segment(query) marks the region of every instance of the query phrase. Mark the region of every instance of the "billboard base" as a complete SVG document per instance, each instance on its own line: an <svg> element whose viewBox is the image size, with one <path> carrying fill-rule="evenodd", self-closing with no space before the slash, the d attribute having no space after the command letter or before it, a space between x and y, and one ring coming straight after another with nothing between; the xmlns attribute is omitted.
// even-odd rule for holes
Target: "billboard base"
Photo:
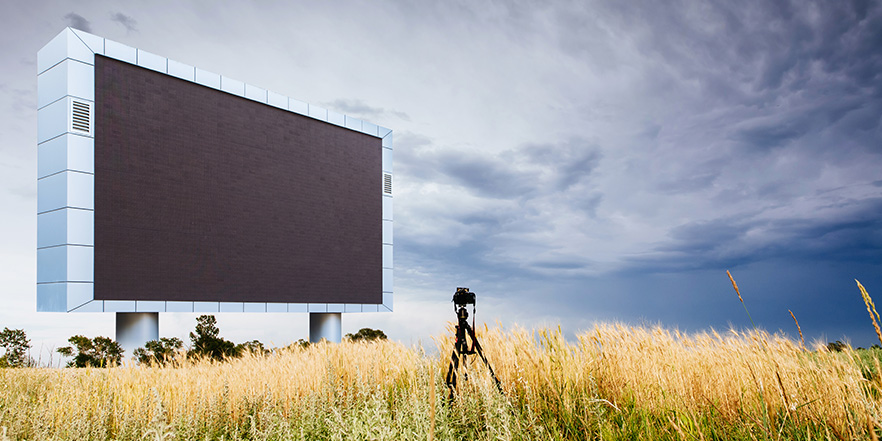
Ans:
<svg viewBox="0 0 882 441"><path fill-rule="evenodd" d="M325 340L335 343L340 343L342 334L342 324L341 313L310 313L310 328L309 338L310 342L315 343Z"/></svg>
<svg viewBox="0 0 882 441"><path fill-rule="evenodd" d="M143 347L149 340L159 340L159 312L153 312L135 313L127 312L116 312L116 340L124 350L124 359L132 357L136 348Z"/></svg>

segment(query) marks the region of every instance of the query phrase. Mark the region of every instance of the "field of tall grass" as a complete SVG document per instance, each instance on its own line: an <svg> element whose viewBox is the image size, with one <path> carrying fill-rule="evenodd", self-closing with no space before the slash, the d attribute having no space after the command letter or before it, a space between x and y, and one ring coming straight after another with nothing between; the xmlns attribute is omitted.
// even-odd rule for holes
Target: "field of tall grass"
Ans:
<svg viewBox="0 0 882 441"><path fill-rule="evenodd" d="M36 368L0 370L0 439L216 440L361 439L366 440L565 439L876 439L882 402L882 384L877 353L861 351L828 352L821 347L808 349L785 337L760 331L684 334L671 329L601 324L568 342L558 329L531 330L478 327L478 337L505 390L501 395L481 362L468 363L469 380L460 382L456 398L450 403L444 380L453 344L450 335L437 339L440 355L428 355L423 350L387 341L312 345L281 350L269 356L250 355L220 363L205 360L166 367L125 366L106 369L62 369Z"/></svg>

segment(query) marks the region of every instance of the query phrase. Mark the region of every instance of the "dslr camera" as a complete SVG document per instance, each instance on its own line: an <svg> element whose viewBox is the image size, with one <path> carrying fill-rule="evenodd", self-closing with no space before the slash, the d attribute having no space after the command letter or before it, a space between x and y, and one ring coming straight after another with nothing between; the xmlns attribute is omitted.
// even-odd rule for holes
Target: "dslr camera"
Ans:
<svg viewBox="0 0 882 441"><path fill-rule="evenodd" d="M462 306L470 304L474 305L476 302L476 297L475 293L469 291L469 288L463 287L458 287L453 297L453 303L457 306Z"/></svg>

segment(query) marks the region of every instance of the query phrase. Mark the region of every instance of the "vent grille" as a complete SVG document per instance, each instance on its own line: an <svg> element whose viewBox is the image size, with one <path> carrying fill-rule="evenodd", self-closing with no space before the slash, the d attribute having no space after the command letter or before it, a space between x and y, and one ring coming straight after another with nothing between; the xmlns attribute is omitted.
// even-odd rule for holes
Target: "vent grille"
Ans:
<svg viewBox="0 0 882 441"><path fill-rule="evenodd" d="M72 122L71 126L73 130L81 131L87 133L91 133L91 106L87 103L76 101L72 101Z"/></svg>
<svg viewBox="0 0 882 441"><path fill-rule="evenodd" d="M392 175L390 174L384 174L384 183L383 190L385 194L392 194Z"/></svg>

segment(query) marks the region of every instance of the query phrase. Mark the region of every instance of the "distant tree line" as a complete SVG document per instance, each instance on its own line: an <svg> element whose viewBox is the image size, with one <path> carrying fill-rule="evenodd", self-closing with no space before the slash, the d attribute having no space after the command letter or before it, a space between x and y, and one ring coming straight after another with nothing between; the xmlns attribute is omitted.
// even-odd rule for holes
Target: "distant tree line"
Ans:
<svg viewBox="0 0 882 441"><path fill-rule="evenodd" d="M134 350L133 356L140 365L168 365L186 359L206 358L218 361L239 357L247 353L264 356L273 353L258 340L253 340L238 344L221 337L215 316L211 315L202 315L197 318L195 330L189 333L190 346L187 350L183 349L184 343L180 338L172 337L149 341L144 346ZM109 338L100 336L91 339L80 334L67 339L71 345L56 349L58 353L72 358L65 366L70 367L106 367L121 364L124 352L119 343ZM345 340L350 342L384 340L388 338L380 329L362 328L358 332L346 334ZM308 348L312 343L301 339L288 347ZM20 354L7 349L7 354ZM13 359L18 360L17 355L12 355ZM20 331L23 339L24 332Z"/></svg>

